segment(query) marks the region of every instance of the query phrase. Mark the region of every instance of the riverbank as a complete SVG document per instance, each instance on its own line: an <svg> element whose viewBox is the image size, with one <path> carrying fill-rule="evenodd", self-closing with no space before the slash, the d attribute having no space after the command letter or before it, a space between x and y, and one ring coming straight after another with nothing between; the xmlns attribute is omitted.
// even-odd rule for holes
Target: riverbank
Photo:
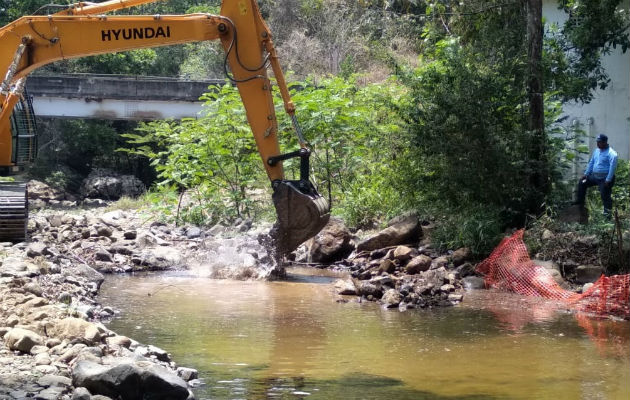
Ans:
<svg viewBox="0 0 630 400"><path fill-rule="evenodd" d="M146 224L139 213L118 211L112 212L66 210L38 212L32 215L29 224L30 243L13 245L5 242L0 250L0 334L2 346L0 350L0 398L75 399L134 399L146 396L157 399L192 399L191 387L198 383L196 370L178 366L166 351L117 334L101 323L116 312L111 308L97 303L95 299L106 273L172 269L181 267L184 254L195 249L195 234L194 230L173 232L165 224Z"/></svg>

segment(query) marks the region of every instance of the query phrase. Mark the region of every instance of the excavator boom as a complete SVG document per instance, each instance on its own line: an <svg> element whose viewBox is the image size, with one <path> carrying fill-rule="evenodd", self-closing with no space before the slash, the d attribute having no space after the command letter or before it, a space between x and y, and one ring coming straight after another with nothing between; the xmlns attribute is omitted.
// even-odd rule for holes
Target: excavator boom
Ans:
<svg viewBox="0 0 630 400"><path fill-rule="evenodd" d="M10 125L7 121L20 94L20 89L24 77L37 68L58 60L137 49L208 40L221 40L231 72L229 77L238 88L263 163L274 190L273 200L279 217L275 231L278 249L283 253L294 250L299 244L318 233L329 220L329 207L308 179L308 151L295 117L295 108L290 98L271 38L271 32L263 20L255 0L223 0L220 15L201 14L140 16L132 15L104 15L100 13L151 2L155 0L112 0L97 4L80 2L52 15L23 17L0 29L0 74L4 74L0 96L0 166L13 166ZM281 154L277 137L278 131L271 84L266 71L271 65L283 99L285 111L291 116L301 147L300 151ZM298 156L302 164L300 180L286 181L281 161Z"/></svg>

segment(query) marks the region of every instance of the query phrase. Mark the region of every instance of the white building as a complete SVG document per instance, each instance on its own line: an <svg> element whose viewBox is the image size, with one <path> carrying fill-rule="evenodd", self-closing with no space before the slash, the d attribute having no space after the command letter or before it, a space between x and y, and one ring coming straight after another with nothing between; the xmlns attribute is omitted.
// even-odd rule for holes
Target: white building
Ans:
<svg viewBox="0 0 630 400"><path fill-rule="evenodd" d="M619 157L626 160L630 160L630 48L625 54L619 48L603 58L603 65L612 80L605 90L597 90L593 99L589 104L569 103L564 106L565 114L569 115L569 123L580 123L590 138L590 146L591 150L595 148L595 137L599 132L608 135L610 144L618 152ZM543 15L546 23L563 23L569 16L563 11L558 9L558 2L554 0L545 0L543 4ZM624 9L628 9L630 1L625 1Z"/></svg>

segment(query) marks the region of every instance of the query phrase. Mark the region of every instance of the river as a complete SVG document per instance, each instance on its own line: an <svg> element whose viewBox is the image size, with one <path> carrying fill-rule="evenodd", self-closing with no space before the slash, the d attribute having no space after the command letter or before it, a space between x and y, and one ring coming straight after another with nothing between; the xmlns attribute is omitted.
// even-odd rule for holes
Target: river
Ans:
<svg viewBox="0 0 630 400"><path fill-rule="evenodd" d="M118 333L167 350L180 365L197 369L206 385L193 389L197 399L261 399L265 398L354 399L587 399L626 400L630 398L630 323L577 317L553 303L488 291L468 292L461 306L443 309L398 311L381 309L376 303L360 302L354 296L337 303L330 277L310 275L313 270L289 270L289 281L275 282L218 280L174 274L122 275L108 276L101 290L100 301L120 311L107 326Z"/></svg>

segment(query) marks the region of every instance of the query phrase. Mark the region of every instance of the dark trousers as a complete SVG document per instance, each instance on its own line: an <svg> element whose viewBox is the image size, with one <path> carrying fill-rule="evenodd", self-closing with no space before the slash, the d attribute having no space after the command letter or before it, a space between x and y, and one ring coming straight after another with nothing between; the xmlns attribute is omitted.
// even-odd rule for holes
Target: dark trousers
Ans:
<svg viewBox="0 0 630 400"><path fill-rule="evenodd" d="M604 213L609 213L612 208L612 199L611 195L613 186L615 181L614 175L613 178L609 185L605 185L605 178L598 179L590 175L584 180L580 180L578 184L577 203L581 205L584 205L586 194L588 188L594 186L598 186L604 208Z"/></svg>

